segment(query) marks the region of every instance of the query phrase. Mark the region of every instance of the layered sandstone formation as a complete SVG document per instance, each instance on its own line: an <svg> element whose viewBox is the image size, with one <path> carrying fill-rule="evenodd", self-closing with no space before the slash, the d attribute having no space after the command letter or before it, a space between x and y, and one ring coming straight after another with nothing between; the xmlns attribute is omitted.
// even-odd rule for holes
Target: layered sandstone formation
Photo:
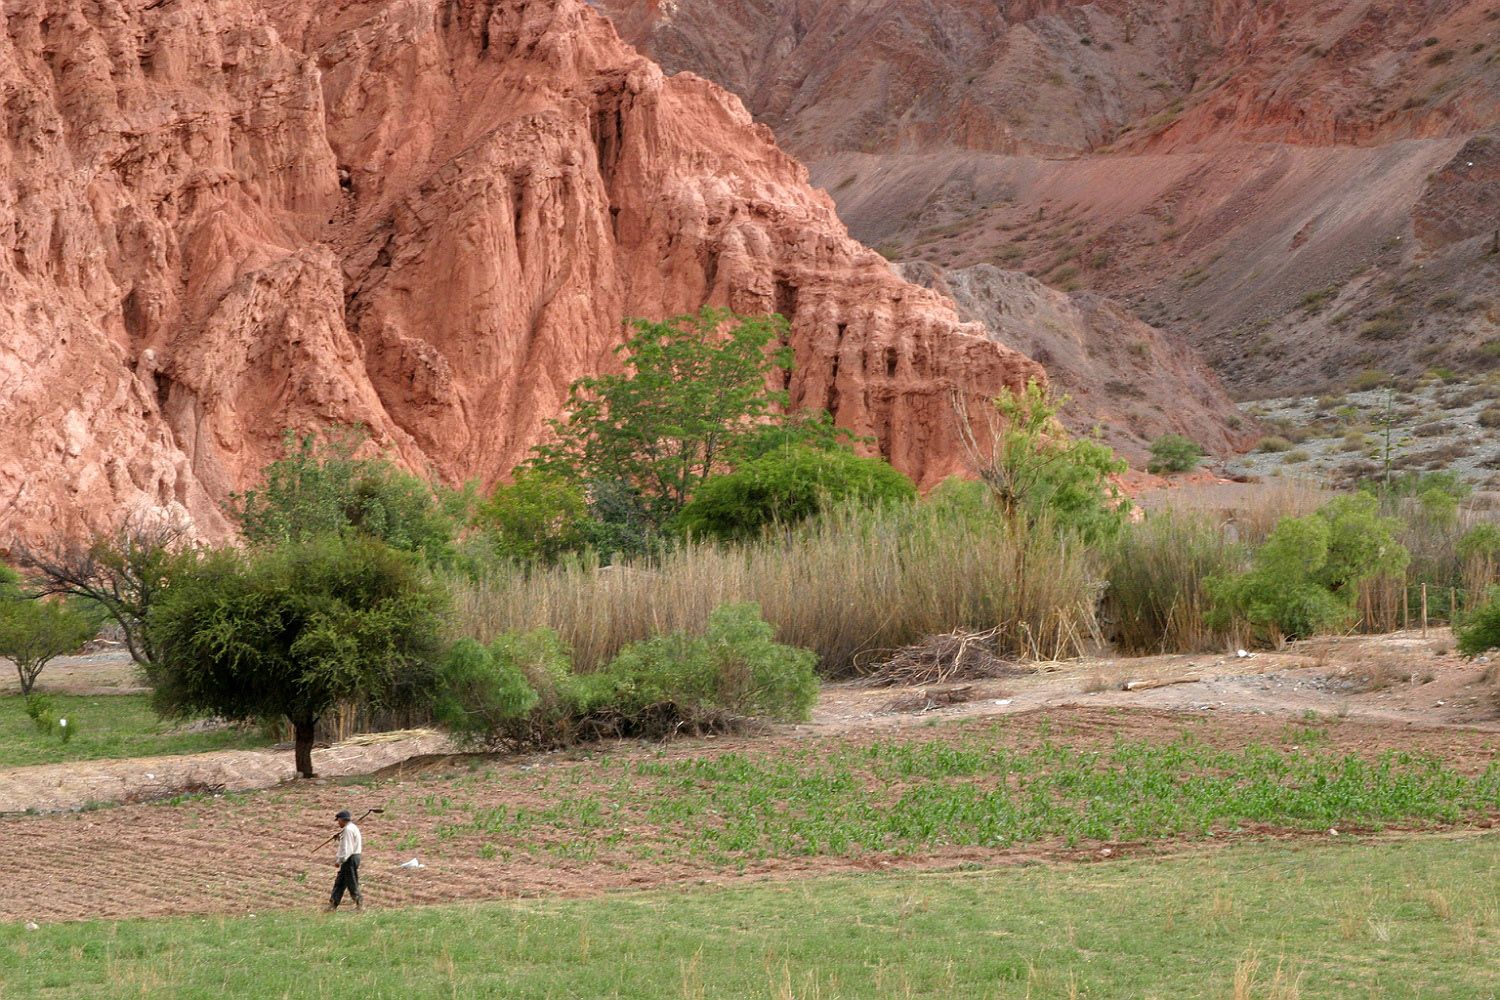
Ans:
<svg viewBox="0 0 1500 1000"><path fill-rule="evenodd" d="M1148 321L1196 345L1229 384L1245 395L1318 389L1374 368L1396 373L1441 366L1472 370L1498 363L1500 256L1491 252L1500 220L1500 184L1487 167L1500 132L1500 11L1491 0L1275 0L1102 0L671 0L599 0L631 39L672 69L692 70L733 88L835 197L852 233L894 257L959 268L988 263L1027 271L1056 286L1093 288L1122 298Z"/></svg>
<svg viewBox="0 0 1500 1000"><path fill-rule="evenodd" d="M611 364L628 315L664 316L711 304L788 314L797 364L789 388L797 405L825 407L912 476L928 482L957 467L950 393L986 394L1042 374L1037 365L961 320L944 296L899 280L877 255L848 238L829 201L732 96L691 74L667 78L578 0L331 0L15 0L0 48L0 446L0 539L101 526L136 508L186 511L208 535L228 531L218 505L272 456L281 428L357 422L406 463L452 480L501 478L543 433L573 379Z"/></svg>

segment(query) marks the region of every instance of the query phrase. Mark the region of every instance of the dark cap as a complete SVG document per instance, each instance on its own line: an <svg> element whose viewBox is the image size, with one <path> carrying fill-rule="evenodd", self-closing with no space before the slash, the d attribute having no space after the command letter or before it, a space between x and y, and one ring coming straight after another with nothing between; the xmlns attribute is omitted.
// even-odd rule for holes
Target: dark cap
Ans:
<svg viewBox="0 0 1500 1000"><path fill-rule="evenodd" d="M336 820L351 820L352 818L351 813L347 810L340 810L335 817Z"/></svg>

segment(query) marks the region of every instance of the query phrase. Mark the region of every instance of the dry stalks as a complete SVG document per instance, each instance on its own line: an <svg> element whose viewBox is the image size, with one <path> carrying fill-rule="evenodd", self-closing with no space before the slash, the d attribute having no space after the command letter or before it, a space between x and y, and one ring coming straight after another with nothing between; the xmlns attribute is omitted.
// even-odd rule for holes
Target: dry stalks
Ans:
<svg viewBox="0 0 1500 1000"><path fill-rule="evenodd" d="M504 631L551 627L569 644L580 671L598 670L626 644L664 631L700 631L712 610L723 603L753 601L777 628L779 641L816 651L824 675L847 676L876 650L890 650L958 629L994 633L994 654L1049 659L1082 655L1100 641L1094 613L1101 584L1095 558L1084 548L1043 535L1025 540L1031 579L1023 587L1010 570L1017 564L1015 543L991 521L969 522L921 506L877 515L836 512L798 531L733 548L688 543L652 562L604 568L589 560L529 573L516 571L456 585L456 602L467 633L486 642Z"/></svg>
<svg viewBox="0 0 1500 1000"><path fill-rule="evenodd" d="M920 714L951 705L964 703L972 700L975 696L973 685L963 685L958 687L923 689L911 694L902 695L892 699L882 707L881 712L889 714Z"/></svg>
<svg viewBox="0 0 1500 1000"><path fill-rule="evenodd" d="M1016 675L1026 672L992 652L1000 630L995 628L978 634L960 629L926 638L919 642L895 651L888 658L861 672L865 684L872 687L910 687L943 684L957 680L974 680Z"/></svg>

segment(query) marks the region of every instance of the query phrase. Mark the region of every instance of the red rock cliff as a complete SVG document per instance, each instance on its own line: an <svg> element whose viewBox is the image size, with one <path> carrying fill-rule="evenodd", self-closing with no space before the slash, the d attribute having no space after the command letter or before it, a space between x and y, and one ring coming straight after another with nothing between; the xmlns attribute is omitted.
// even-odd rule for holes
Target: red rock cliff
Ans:
<svg viewBox="0 0 1500 1000"><path fill-rule="evenodd" d="M790 388L798 405L830 407L841 424L878 437L880 450L915 478L931 481L957 465L947 396L955 385L981 394L1040 375L1039 367L959 320L947 298L897 279L879 256L850 240L826 198L731 95L690 74L671 78L620 42L611 27L578 0L335 0L325 3L236 0L15 0L0 48L0 539L106 524L138 506L185 510L210 534L228 531L217 505L273 455L280 428L359 421L406 462L452 480L501 478L538 438L575 378L608 365L628 315L661 316L712 304L789 315L797 366Z"/></svg>

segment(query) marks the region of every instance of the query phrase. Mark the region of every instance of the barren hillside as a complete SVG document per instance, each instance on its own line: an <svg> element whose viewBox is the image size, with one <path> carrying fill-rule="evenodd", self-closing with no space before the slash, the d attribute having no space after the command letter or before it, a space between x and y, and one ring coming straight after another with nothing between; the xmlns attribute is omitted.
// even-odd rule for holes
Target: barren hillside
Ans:
<svg viewBox="0 0 1500 1000"><path fill-rule="evenodd" d="M1348 0L1344 2L1221 0L989 3L976 0L776 0L756 4L710 0L602 0L625 34L671 69L691 69L734 89L834 196L852 232L892 257L960 268L985 263L1024 270L1060 288L1091 288L1124 298L1146 320L1195 344L1238 394L1261 395L1342 384L1369 368L1401 374L1441 366L1480 371L1500 364L1500 134L1500 10L1492 0Z"/></svg>

